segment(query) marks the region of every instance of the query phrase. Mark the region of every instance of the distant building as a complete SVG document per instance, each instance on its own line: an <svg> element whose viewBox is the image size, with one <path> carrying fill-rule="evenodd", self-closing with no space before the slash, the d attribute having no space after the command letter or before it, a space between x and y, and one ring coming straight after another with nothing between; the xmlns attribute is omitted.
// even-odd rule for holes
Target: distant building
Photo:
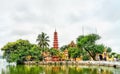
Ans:
<svg viewBox="0 0 120 74"><path fill-rule="evenodd" d="M71 41L71 43L67 45L70 47L77 47L77 45L73 42L75 41Z"/></svg>

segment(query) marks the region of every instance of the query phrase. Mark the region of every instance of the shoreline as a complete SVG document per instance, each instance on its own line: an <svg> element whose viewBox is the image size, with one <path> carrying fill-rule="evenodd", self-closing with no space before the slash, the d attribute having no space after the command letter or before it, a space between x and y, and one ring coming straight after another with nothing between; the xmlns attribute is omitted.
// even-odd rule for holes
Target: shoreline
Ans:
<svg viewBox="0 0 120 74"><path fill-rule="evenodd" d="M80 65L93 66L105 66L109 67L120 68L120 62L112 61L45 61L39 62L31 61L27 61L23 63L26 65Z"/></svg>

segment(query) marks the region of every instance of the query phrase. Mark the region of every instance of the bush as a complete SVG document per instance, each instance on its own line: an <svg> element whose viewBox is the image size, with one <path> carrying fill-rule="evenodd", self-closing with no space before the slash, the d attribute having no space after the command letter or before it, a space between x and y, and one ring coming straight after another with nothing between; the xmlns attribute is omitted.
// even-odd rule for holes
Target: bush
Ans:
<svg viewBox="0 0 120 74"><path fill-rule="evenodd" d="M88 55L84 55L82 59L85 61L88 60L90 60L90 57Z"/></svg>

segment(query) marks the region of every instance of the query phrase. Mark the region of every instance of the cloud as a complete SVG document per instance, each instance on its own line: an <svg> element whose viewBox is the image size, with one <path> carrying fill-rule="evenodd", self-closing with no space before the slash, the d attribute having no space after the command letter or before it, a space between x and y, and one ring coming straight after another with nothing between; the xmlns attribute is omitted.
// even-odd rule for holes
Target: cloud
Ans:
<svg viewBox="0 0 120 74"><path fill-rule="evenodd" d="M0 16L0 33L1 40L0 45L1 47L8 42L17 40L18 38L27 39L31 41L29 42L36 43L36 39L37 35L43 32L47 33L50 37L51 42L50 43L50 44L52 48L53 40L53 33L55 29L56 28L58 32L59 40L59 45L62 46L62 45L70 43L72 40L76 41L76 38L80 35L82 35L82 26L84 26L84 33L87 34L91 33L95 33L97 32L102 38L99 42L104 44L113 48L114 51L119 51L119 40L120 34L119 36L120 30L119 31L120 25L119 27L120 21L119 23L120 18L119 13L120 13L119 4L119 0L114 0L116 1L110 0L64 0L10 0L3 0L5 1L0 1L0 11L1 9Z"/></svg>
<svg viewBox="0 0 120 74"><path fill-rule="evenodd" d="M113 22L120 20L120 14L119 16L120 11L119 6L120 1L118 0L112 1L114 0L107 0L103 2L100 9L95 13L102 19Z"/></svg>

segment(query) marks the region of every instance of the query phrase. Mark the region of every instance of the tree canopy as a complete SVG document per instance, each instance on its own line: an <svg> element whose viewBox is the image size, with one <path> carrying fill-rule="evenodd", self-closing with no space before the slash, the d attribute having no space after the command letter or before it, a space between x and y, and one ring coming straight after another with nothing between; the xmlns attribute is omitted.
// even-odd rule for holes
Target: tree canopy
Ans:
<svg viewBox="0 0 120 74"><path fill-rule="evenodd" d="M68 49L69 57L71 58L76 58L81 56L81 50L76 47L69 47ZM77 59L75 59L75 60L76 60Z"/></svg>
<svg viewBox="0 0 120 74"><path fill-rule="evenodd" d="M7 62L13 62L22 63L27 60L40 60L41 58L41 52L37 45L33 44L31 44L28 40L24 40L20 39L14 42L10 42L5 45L2 49L2 51L4 51L3 57L6 58Z"/></svg>
<svg viewBox="0 0 120 74"><path fill-rule="evenodd" d="M59 56L60 52L59 50L53 48L52 47L49 51L52 57L53 56Z"/></svg>
<svg viewBox="0 0 120 74"><path fill-rule="evenodd" d="M108 47L106 52L110 53L111 51L112 53L112 49L109 47Z"/></svg>
<svg viewBox="0 0 120 74"><path fill-rule="evenodd" d="M47 34L43 32L40 34L39 34L36 40L38 42L38 46L41 48L43 49L41 50L45 50L45 47L46 49L49 45L49 43L47 43L51 40L49 40L49 36L47 36Z"/></svg>
<svg viewBox="0 0 120 74"><path fill-rule="evenodd" d="M97 44L96 45L96 41L100 39L101 37L99 35L95 34L91 34L84 36L82 35L77 38L77 46L83 50L86 50L88 53L93 59L94 60L96 60L95 56L96 58L96 53L102 53L104 50L104 45L100 44L101 45Z"/></svg>
<svg viewBox="0 0 120 74"><path fill-rule="evenodd" d="M68 45L64 45L59 49L62 51L63 51L69 48L69 46Z"/></svg>

